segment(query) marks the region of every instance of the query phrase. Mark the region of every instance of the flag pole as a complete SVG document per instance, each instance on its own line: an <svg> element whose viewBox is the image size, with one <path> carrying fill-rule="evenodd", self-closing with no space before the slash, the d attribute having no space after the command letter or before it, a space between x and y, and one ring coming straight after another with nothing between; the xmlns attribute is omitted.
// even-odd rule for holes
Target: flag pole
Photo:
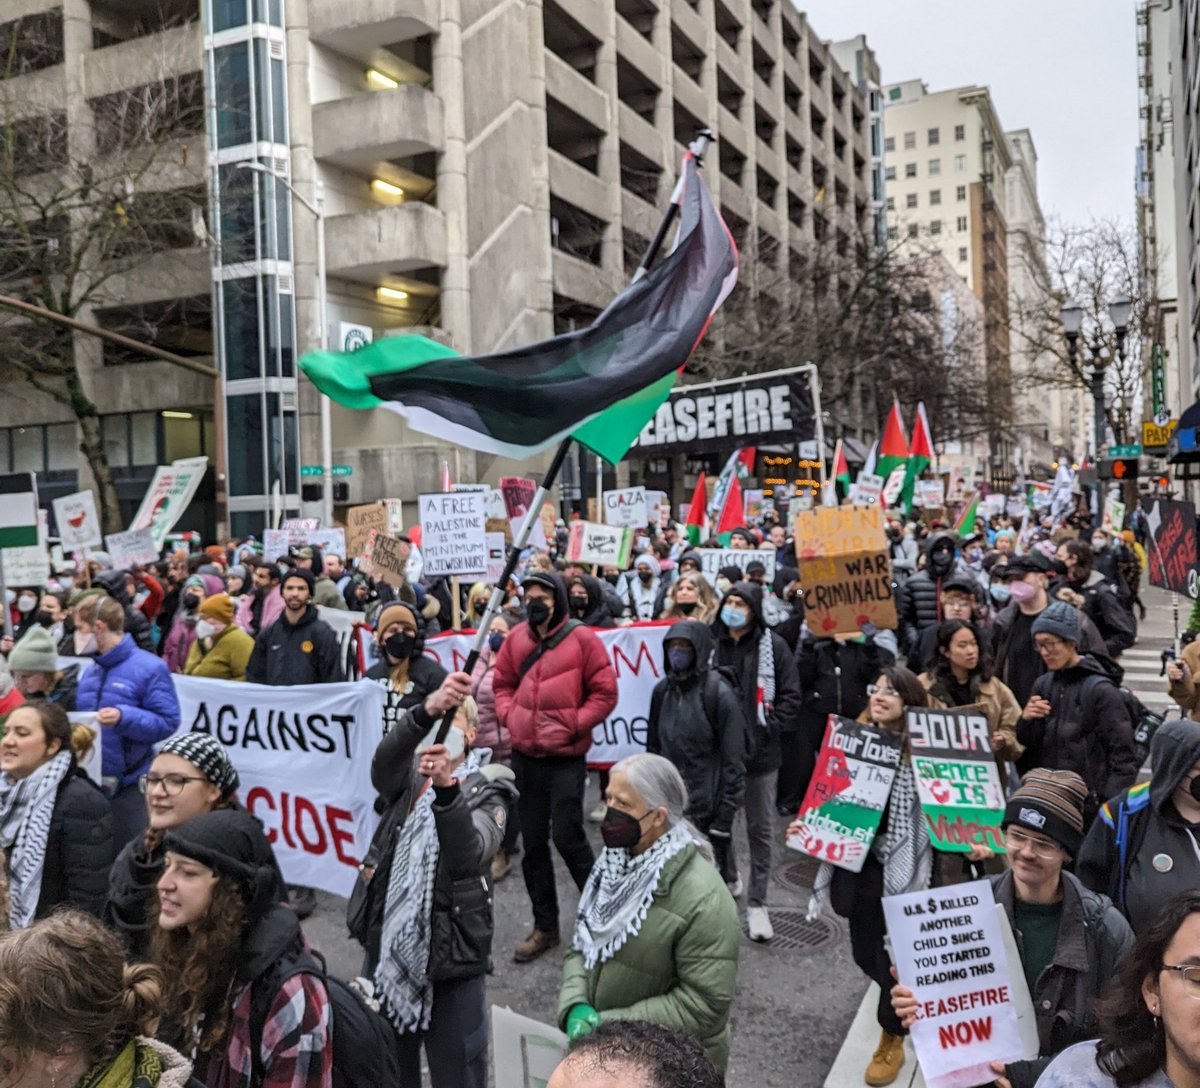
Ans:
<svg viewBox="0 0 1200 1088"><path fill-rule="evenodd" d="M526 514L508 555L503 571L494 588L486 610L480 619L474 643L461 671L471 674L476 666L492 621L501 609L507 584L515 571L521 552L526 546L540 512L563 467L574 440L569 436L561 441ZM632 278L634 282L646 274L665 245L670 228L679 214L682 179L682 175L668 207ZM704 127L689 147L698 167L702 167L707 148L715 138L711 130ZM443 744L455 712L447 711L438 726L435 743Z"/></svg>

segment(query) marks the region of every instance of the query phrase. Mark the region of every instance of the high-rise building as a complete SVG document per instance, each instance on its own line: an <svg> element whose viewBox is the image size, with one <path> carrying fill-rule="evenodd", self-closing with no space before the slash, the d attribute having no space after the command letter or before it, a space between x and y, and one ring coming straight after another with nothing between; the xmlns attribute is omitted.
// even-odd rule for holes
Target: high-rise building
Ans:
<svg viewBox="0 0 1200 1088"><path fill-rule="evenodd" d="M35 24L52 46L43 65L0 81L0 96L66 112L69 133L86 125L98 92L136 103L134 90L165 68L208 105L206 119L170 144L171 169L158 184L192 198L185 237L171 238L94 318L133 335L215 363L222 374L222 410L214 412L214 385L200 377L75 338L111 454L120 469L123 502L132 506L155 464L185 452L208 452L227 481L227 513L242 532L277 507L319 512L303 495L301 468L321 463L320 397L296 371L296 358L325 339L333 346L415 330L476 354L529 342L588 321L619 291L658 225L685 146L703 126L716 131L705 177L748 263L787 274L793 250L824 239L841 244L875 230L879 207L879 71L863 39L830 48L787 0L529 0L501 5L479 0L11 0L5 40L23 40ZM434 490L443 458L457 479L491 479L512 467L408 430L391 412L354 412L332 407L333 462L347 468L348 502ZM76 437L67 412L23 385L0 405L0 470L40 470L50 493L77 487ZM211 530L219 493L212 480L204 493ZM167 279L154 269L167 256L186 273ZM318 212L324 223L324 283L319 282ZM174 437L187 424L196 434L190 443Z"/></svg>

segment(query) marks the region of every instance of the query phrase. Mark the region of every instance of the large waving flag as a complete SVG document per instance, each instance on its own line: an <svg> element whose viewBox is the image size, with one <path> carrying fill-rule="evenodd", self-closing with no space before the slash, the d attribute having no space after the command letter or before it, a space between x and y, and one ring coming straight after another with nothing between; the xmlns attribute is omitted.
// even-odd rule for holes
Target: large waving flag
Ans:
<svg viewBox="0 0 1200 1088"><path fill-rule="evenodd" d="M707 330L711 318L737 282L738 254L731 236L699 175L695 156L690 150L684 157L680 179L672 199L679 207L680 224L674 249L646 273L629 284L589 326L542 342L491 355L462 357L442 345L418 336L384 337L353 353L313 352L301 359L301 368L325 395L351 408L389 407L416 430L480 451L521 459L570 435L612 463L620 459L666 397L678 372Z"/></svg>
<svg viewBox="0 0 1200 1088"><path fill-rule="evenodd" d="M686 524L686 533L688 542L691 547L698 547L706 537L708 523L707 512L707 490L705 473L701 471L688 512Z"/></svg>
<svg viewBox="0 0 1200 1088"><path fill-rule="evenodd" d="M887 481L895 469L904 467L909 457L909 449L898 402L894 400L880 440L877 463L875 473Z"/></svg>
<svg viewBox="0 0 1200 1088"><path fill-rule="evenodd" d="M907 515L911 516L915 483L921 475L933 462L933 450L930 430L924 403L919 401L917 408L902 494L902 498Z"/></svg>

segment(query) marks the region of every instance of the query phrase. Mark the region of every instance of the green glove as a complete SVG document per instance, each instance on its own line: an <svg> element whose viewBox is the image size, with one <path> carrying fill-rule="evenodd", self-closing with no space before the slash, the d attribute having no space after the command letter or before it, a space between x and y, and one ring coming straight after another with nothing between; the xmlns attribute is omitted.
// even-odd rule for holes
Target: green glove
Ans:
<svg viewBox="0 0 1200 1088"><path fill-rule="evenodd" d="M569 1041L573 1042L590 1032L600 1025L601 1021L599 1013L589 1005L581 1003L574 1006L569 1010L566 1022L566 1031Z"/></svg>

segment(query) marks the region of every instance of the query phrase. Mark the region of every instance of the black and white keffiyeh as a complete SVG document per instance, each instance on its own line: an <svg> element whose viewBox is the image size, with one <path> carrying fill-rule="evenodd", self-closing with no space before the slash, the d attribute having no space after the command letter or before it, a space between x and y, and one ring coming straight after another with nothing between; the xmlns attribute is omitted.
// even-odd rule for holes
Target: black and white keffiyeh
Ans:
<svg viewBox="0 0 1200 1088"><path fill-rule="evenodd" d="M388 1017L400 1033L411 1033L429 1030L434 986L428 976L433 895L440 850L435 818L431 808L436 794L431 786L423 790L397 836L386 895L379 961L375 975L376 993L383 1001ZM489 749L471 750L455 776L461 781L479 769Z"/></svg>
<svg viewBox="0 0 1200 1088"><path fill-rule="evenodd" d="M765 727L775 699L775 665L772 632L768 629L764 629L759 636L757 677L758 697L756 701L758 724Z"/></svg>
<svg viewBox="0 0 1200 1088"><path fill-rule="evenodd" d="M595 863L580 898L572 947L582 953L587 970L612 957L630 937L636 936L645 920L665 864L694 840L687 825L680 822L639 855L632 855L624 848L604 849Z"/></svg>
<svg viewBox="0 0 1200 1088"><path fill-rule="evenodd" d="M59 785L70 770L72 756L64 750L23 779L15 780L0 775L0 847L7 856L9 892L9 922L12 929L24 928L33 921L40 897L47 842Z"/></svg>

